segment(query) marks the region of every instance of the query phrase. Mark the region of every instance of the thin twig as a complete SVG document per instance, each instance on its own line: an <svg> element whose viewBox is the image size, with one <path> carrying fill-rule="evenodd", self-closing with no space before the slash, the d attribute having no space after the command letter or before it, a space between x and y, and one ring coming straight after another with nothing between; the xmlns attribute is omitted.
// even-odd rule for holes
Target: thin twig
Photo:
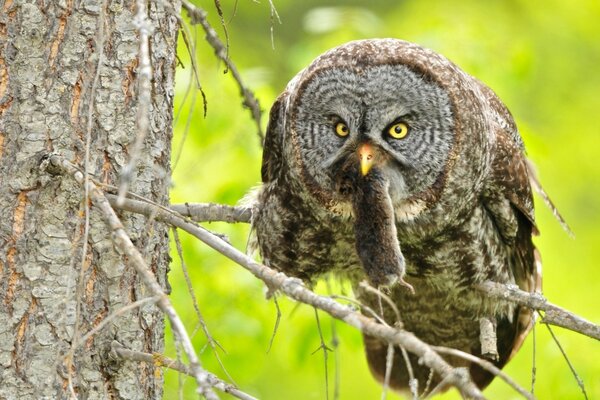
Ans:
<svg viewBox="0 0 600 400"><path fill-rule="evenodd" d="M586 335L586 336L600 340L600 326L599 326L560 307L548 302L543 296L537 293L530 293L520 290L516 285L508 285L487 281L476 285L475 288L482 291L491 297L501 299L522 305L532 309L544 311L541 322L562 327Z"/></svg>
<svg viewBox="0 0 600 400"><path fill-rule="evenodd" d="M326 345L322 331L319 317L318 313L318 309L313 307L315 313L315 317L320 340L320 344L313 354L319 350L323 350L324 363L325 373L325 379L326 399L329 399L329 388L328 365L328 351L332 350Z"/></svg>
<svg viewBox="0 0 600 400"><path fill-rule="evenodd" d="M226 56L227 59L229 59L229 35L227 27L225 21L221 5L220 0L214 0L215 7L217 11L218 17L219 15L221 25L223 29L225 38ZM226 69L224 70L224 74L228 72L228 68L226 63Z"/></svg>
<svg viewBox="0 0 600 400"><path fill-rule="evenodd" d="M383 307L380 301L384 300L394 312L396 319L393 325L401 329L403 326L401 319L399 310L396 305L389 296L386 295L382 290L375 288L365 281L361 281L359 284L359 288L376 295L379 301L380 311L381 317L383 317ZM418 398L418 382L415 378L414 373L410 359L405 348L399 345L403 359L406 366L409 378L409 386L411 394L414 399ZM393 360L388 358L389 357L394 355L394 349L389 347L386 356L386 366L382 396L383 400L387 395L387 391Z"/></svg>
<svg viewBox="0 0 600 400"><path fill-rule="evenodd" d="M273 299L276 309L276 319L271 337L269 341L268 347L266 353L268 354L271 350L277 333L281 318L282 314L280 308L277 298L277 294L273 294Z"/></svg>
<svg viewBox="0 0 600 400"><path fill-rule="evenodd" d="M400 347L401 353L407 369L409 378L409 387L413 400L418 400L418 381L415 377L411 362L407 352L405 348Z"/></svg>
<svg viewBox="0 0 600 400"><path fill-rule="evenodd" d="M389 388L389 384L392 370L393 366L394 354L395 353L393 344L388 344L387 348L386 359L385 371L382 390L381 396L381 400L386 400Z"/></svg>
<svg viewBox="0 0 600 400"><path fill-rule="evenodd" d="M159 353L147 353L134 351L127 349L114 340L111 345L111 349L115 355L123 359L145 362L157 366L172 369L193 377L193 373L188 366L178 361L169 358ZM208 373L208 378L211 386L221 391L239 399L246 400L257 400L256 398L246 393L241 391L234 385L227 383L211 373Z"/></svg>
<svg viewBox="0 0 600 400"><path fill-rule="evenodd" d="M447 354L464 359L471 362L475 363L484 369L503 380L524 397L530 400L535 400L534 396L518 384L509 376L489 361L475 356L471 354L456 349L440 346L433 346L431 347L440 353Z"/></svg>
<svg viewBox="0 0 600 400"><path fill-rule="evenodd" d="M118 198L118 202L123 201L134 174L138 159L141 154L145 139L149 130L149 120L150 116L152 67L150 59L150 37L154 28L148 17L147 2L143 0L136 0L136 14L134 18L134 24L137 28L139 33L139 61L137 74L138 92L137 90L138 104L136 117L137 125L137 133L133 144L129 151L129 162L123 168L121 172Z"/></svg>
<svg viewBox="0 0 600 400"><path fill-rule="evenodd" d="M318 295L310 290L298 279L289 277L282 273L258 263L223 240L201 227L185 219L159 209L157 213L157 219L178 227L193 235L214 249L245 268L268 285L281 291L291 298L295 300L322 310L356 328L365 334L378 338L388 343L402 346L422 360L424 364L432 368L447 382L457 387L466 396L476 399L481 399L485 397L471 380L468 374L464 374L459 368L454 368L442 358L427 344L409 332L380 324L349 307L343 305L328 297ZM127 200L120 208L128 211L137 212L147 209L147 205L134 200Z"/></svg>
<svg viewBox="0 0 600 400"><path fill-rule="evenodd" d="M200 310L199 304L195 294L189 274L183 255L183 251L177 230L176 228L172 228L173 238L176 245L176 249L188 291L190 295L195 312L200 326L214 355L222 370L230 381L235 384L235 381L227 370L218 352L218 348L225 352L225 350L221 345L211 334ZM192 337L196 333L192 333Z"/></svg>
<svg viewBox="0 0 600 400"><path fill-rule="evenodd" d="M193 78L195 78L196 88L201 94L203 101L203 114L206 118L208 104L206 95L201 85L199 69L196 59L196 43L197 45L196 28L194 32L193 40L191 40L192 35L187 25L179 13L169 1L162 0L162 4L169 13L176 18L181 28L182 36L185 45L189 55L192 66L192 70L190 74L190 83L182 101L182 105L184 104L189 92ZM180 110L178 113L174 121L174 126L178 120ZM194 93L194 99L195 97L195 91Z"/></svg>
<svg viewBox="0 0 600 400"><path fill-rule="evenodd" d="M252 91L246 87L236 66L228 56L226 47L219 38L215 30L209 23L207 19L207 13L202 9L196 6L187 0L182 0L182 6L187 12L190 17L192 24L200 24L204 30L206 35L206 40L214 50L216 56L225 63L226 67L231 73L239 88L241 94L244 100L243 105L250 110L252 117L255 122L257 128L257 132L261 145L264 141L264 135L261 124L261 119L262 113L259 102Z"/></svg>
<svg viewBox="0 0 600 400"><path fill-rule="evenodd" d="M421 397L425 397L428 393L431 387L432 381L433 383L433 378L435 374L433 369L430 369L427 381L424 389L422 395L421 393Z"/></svg>
<svg viewBox="0 0 600 400"><path fill-rule="evenodd" d="M336 326L336 321L334 318L330 318L331 326L331 345L334 355L334 385L333 400L338 400L340 395L341 374L341 370L340 351L339 346L340 342ZM331 275L326 280L327 293L331 296L333 293L331 282Z"/></svg>
<svg viewBox="0 0 600 400"><path fill-rule="evenodd" d="M359 287L375 295L380 299L385 301L390 307L394 313L395 317L396 317L394 325L400 328L404 327L403 326L399 310L393 300L379 289L375 288L365 281L361 281L359 284ZM383 310L381 310L381 315L383 318Z"/></svg>
<svg viewBox="0 0 600 400"><path fill-rule="evenodd" d="M446 376L431 390L425 399L426 400L433 398L433 396L444 391L445 388L451 383L450 381L450 377ZM463 375L467 375L468 371L464 368L460 371ZM463 397L465 397L464 394Z"/></svg>
<svg viewBox="0 0 600 400"><path fill-rule="evenodd" d="M537 314L533 313L532 330L532 359L531 390L531 394L534 395L534 391L536 379L536 339L537 341L536 332L536 323L535 319L536 315Z"/></svg>
<svg viewBox="0 0 600 400"><path fill-rule="evenodd" d="M588 398L587 392L586 392L583 380L580 377L573 366L558 339L555 335L552 329L549 324L542 321L545 324L553 339L560 351L577 383L582 392L585 399L587 400Z"/></svg>
<svg viewBox="0 0 600 400"><path fill-rule="evenodd" d="M281 20L272 0L269 0L270 10L270 33L272 49L274 50L275 49L274 36L274 23L276 18L280 25L281 24Z"/></svg>
<svg viewBox="0 0 600 400"><path fill-rule="evenodd" d="M91 201L100 210L112 232L111 236L115 245L127 258L153 296L159 296L157 304L169 319L174 333L181 340L184 351L188 358L193 374L198 386L198 393L209 399L217 399L216 395L210 386L207 373L201 366L190 339L182 322L167 296L163 291L155 276L146 264L139 250L135 247L126 233L124 227L102 192L88 179L87 184ZM56 174L70 174L80 185L85 183L84 174L76 167L57 154L50 154L42 159L41 170ZM157 215L162 215L162 210L157 208Z"/></svg>

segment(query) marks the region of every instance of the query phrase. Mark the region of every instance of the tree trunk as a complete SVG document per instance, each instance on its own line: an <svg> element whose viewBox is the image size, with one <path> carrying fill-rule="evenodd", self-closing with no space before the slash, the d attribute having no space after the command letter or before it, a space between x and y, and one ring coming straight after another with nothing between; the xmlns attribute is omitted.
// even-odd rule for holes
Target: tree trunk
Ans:
<svg viewBox="0 0 600 400"><path fill-rule="evenodd" d="M52 177L39 169L41 155L55 151L83 169L88 131L88 111L91 116L89 135L89 174L104 184L118 185L120 170L127 164L137 131L138 89L137 85L139 36L134 20L136 9L134 2L109 0L105 2L61 0L55 2L6 0L0 11L0 399L63 399L74 393L81 399L142 399L161 398L163 376L150 365L120 361L110 356L110 345L113 339L133 350L148 352L163 350L163 315L151 303L116 318L92 338L79 345L70 369L64 359L73 342L124 306L147 296L147 291L125 259L115 251L108 231L100 214L91 207L86 255L82 254L85 235L85 213L84 190L70 177ZM155 30L150 35L150 56L153 67L149 129L128 190L163 204L168 204L168 191L177 21L163 9L162 3L146 2L150 21ZM122 214L123 221L132 239L165 288L168 257L167 228L142 216Z"/></svg>

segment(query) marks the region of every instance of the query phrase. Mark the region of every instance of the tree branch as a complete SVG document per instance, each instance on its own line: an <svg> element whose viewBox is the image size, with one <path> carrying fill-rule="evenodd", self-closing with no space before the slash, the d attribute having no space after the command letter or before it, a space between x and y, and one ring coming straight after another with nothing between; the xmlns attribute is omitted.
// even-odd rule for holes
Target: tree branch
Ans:
<svg viewBox="0 0 600 400"><path fill-rule="evenodd" d="M180 228L196 237L214 249L245 268L270 287L280 290L290 298L322 310L356 328L365 334L378 338L390 344L402 346L420 358L424 364L433 369L441 376L444 381L458 388L465 397L476 399L484 399L483 395L471 380L467 371L459 368L454 368L450 365L426 343L422 341L410 332L383 325L347 306L343 305L328 297L321 296L316 294L304 286L301 280L289 277L282 273L258 263L223 240L205 229L187 220L183 217L156 207L150 207L156 219ZM149 205L138 201L127 199L122 206L117 206L121 209L142 214L149 211ZM107 195L112 204L116 206L116 197Z"/></svg>
<svg viewBox="0 0 600 400"><path fill-rule="evenodd" d="M591 322L547 301L547 299L540 294L536 293L530 293L520 290L516 285L508 285L487 281L474 286L491 297L516 303L535 310L544 311L545 313L542 320L543 323L559 326L582 334L600 341L600 326Z"/></svg>
<svg viewBox="0 0 600 400"><path fill-rule="evenodd" d="M127 258L153 296L158 297L157 304L169 319L173 330L181 341L185 352L189 360L192 374L198 385L198 391L208 399L218 399L211 387L208 374L201 366L190 339L182 322L172 305L168 297L163 291L155 276L146 264L141 254L133 244L126 233L122 224L104 195L90 179L85 179L83 173L75 166L57 154L50 154L42 159L41 169L52 174L69 174L79 183L86 186L90 198L94 204L102 213L111 230L112 238L115 245Z"/></svg>
<svg viewBox="0 0 600 400"><path fill-rule="evenodd" d="M487 281L473 286L491 297L512 302L537 310L544 312L542 322L548 324L562 327L600 341L600 326L589 321L559 306L553 304L540 294L526 292L513 285L508 285L490 281ZM189 217L193 220L199 222L211 222L220 221L232 223L239 222L249 222L252 217L252 209L244 206L232 206L210 203L188 203L181 205L172 205L171 209ZM150 211L138 211L145 214ZM143 207L142 203L137 207ZM148 210L153 207L149 206Z"/></svg>
<svg viewBox="0 0 600 400"><path fill-rule="evenodd" d="M257 133L259 137L261 146L264 140L264 134L261 125L261 118L262 112L258 101L252 91L245 86L241 76L235 65L228 56L228 52L225 45L220 40L216 32L209 23L206 17L207 12L186 0L182 0L182 6L187 12L190 17L192 24L197 24L201 25L205 32L206 41L213 47L216 56L225 63L226 67L231 73L239 88L242 96L244 100L243 105L250 110L253 119L257 127Z"/></svg>
<svg viewBox="0 0 600 400"><path fill-rule="evenodd" d="M147 353L135 351L126 348L114 340L111 345L111 349L115 355L121 358L135 361L139 361L153 364L155 366L172 369L193 377L193 373L188 366L178 361L169 358L159 353ZM244 400L257 400L256 398L244 392L240 391L237 387L222 380L212 373L207 373L211 386L234 397Z"/></svg>
<svg viewBox="0 0 600 400"><path fill-rule="evenodd" d="M251 209L247 207L237 206L233 206L211 203L186 203L184 204L175 204L170 206L170 209L197 222L214 222L219 221L231 223L242 222L249 223L251 219L252 213Z"/></svg>

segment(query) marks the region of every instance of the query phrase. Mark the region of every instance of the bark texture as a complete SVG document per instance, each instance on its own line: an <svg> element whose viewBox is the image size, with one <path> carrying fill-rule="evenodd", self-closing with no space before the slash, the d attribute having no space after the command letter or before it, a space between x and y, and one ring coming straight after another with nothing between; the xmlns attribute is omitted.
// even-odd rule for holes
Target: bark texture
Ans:
<svg viewBox="0 0 600 400"><path fill-rule="evenodd" d="M162 352L164 318L155 306L149 305L118 318L100 333L81 345L76 353L71 371L64 369L63 358L73 342L77 317L80 337L120 307L147 296L147 292L126 260L115 251L101 216L91 208L87 252L82 254L84 234L84 193L82 187L70 178L54 177L38 172L41 155L54 150L78 166L84 166L89 108L92 104L89 156L89 171L98 181L118 186L118 172L127 164L136 133L136 113L139 105L136 81L139 41L134 19L136 10L134 1L107 1L103 2L63 0L45 2L6 0L0 7L0 399L59 399L68 397L68 373L72 378L74 390L80 399L140 399L161 398L162 380L159 371L149 364L133 362L120 363L108 356L113 339L136 351ZM129 189L162 204L168 204L168 189L177 21L162 8L161 3L148 2L149 18L154 29L150 37L150 55L153 67L149 129ZM168 241L166 228L144 216L125 214L122 219L130 235L161 282L165 287L168 259Z"/></svg>

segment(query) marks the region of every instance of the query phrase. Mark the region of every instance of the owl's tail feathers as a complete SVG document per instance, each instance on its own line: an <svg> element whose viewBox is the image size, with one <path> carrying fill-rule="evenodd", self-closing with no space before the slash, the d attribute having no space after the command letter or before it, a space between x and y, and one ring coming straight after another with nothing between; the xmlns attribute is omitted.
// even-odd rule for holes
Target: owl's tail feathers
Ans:
<svg viewBox="0 0 600 400"><path fill-rule="evenodd" d="M541 185L538 178L537 173L535 166L532 161L526 158L527 169L530 182L536 193L541 197L545 204L550 210L563 229L567 234L573 238L575 237L573 232L552 201Z"/></svg>

